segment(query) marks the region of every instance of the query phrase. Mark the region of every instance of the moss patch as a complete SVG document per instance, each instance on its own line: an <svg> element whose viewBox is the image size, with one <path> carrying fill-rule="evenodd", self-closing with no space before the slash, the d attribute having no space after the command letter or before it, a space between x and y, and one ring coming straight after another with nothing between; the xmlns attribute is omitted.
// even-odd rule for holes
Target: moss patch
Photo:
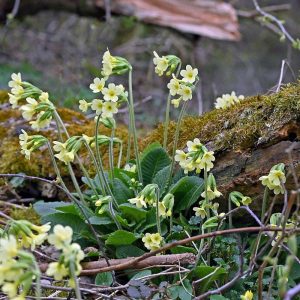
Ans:
<svg viewBox="0 0 300 300"><path fill-rule="evenodd" d="M300 111L300 82L297 84L288 84L278 93L248 97L239 104L224 110L213 110L200 117L186 117L182 122L178 148L184 148L187 141L198 137L203 143L208 144L216 151L230 149L238 151L243 150L247 150L261 144L266 144L279 138L278 133L286 124L299 121ZM163 132L163 124L160 124L157 128L146 137L143 142L143 147L155 141L162 142ZM171 151L173 143L173 138L175 130L175 122L171 122L169 127L168 144L169 151Z"/></svg>

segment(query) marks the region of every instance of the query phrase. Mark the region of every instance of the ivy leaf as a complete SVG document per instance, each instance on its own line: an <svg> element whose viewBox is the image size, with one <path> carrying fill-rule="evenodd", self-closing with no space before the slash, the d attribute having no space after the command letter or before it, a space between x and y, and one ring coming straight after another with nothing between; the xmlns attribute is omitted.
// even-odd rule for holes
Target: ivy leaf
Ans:
<svg viewBox="0 0 300 300"><path fill-rule="evenodd" d="M119 246L122 245L129 245L131 244L139 238L139 236L128 231L122 230L117 230L109 235L105 243L107 245Z"/></svg>
<svg viewBox="0 0 300 300"><path fill-rule="evenodd" d="M95 283L96 285L107 286L111 286L111 285L113 282L113 277L111 272L105 272L101 273L97 274L97 275L95 279Z"/></svg>
<svg viewBox="0 0 300 300"><path fill-rule="evenodd" d="M152 144L147 148L142 156L141 162L141 166L143 179L143 183L146 185L152 182L156 174L161 170L170 164L171 162L170 158L167 152L158 144Z"/></svg>
<svg viewBox="0 0 300 300"><path fill-rule="evenodd" d="M172 186L169 192L173 194L174 196L174 211L177 212L190 208L199 198L204 189L204 183L203 179L196 176L187 176L182 178L177 182L177 183Z"/></svg>

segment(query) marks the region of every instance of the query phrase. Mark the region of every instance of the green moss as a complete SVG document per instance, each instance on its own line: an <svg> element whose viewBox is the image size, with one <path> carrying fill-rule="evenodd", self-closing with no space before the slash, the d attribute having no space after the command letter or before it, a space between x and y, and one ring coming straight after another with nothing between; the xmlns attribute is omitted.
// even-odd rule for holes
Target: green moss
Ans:
<svg viewBox="0 0 300 300"><path fill-rule="evenodd" d="M8 97L8 92L3 90L0 90L0 104L2 104L8 102L9 96Z"/></svg>
<svg viewBox="0 0 300 300"><path fill-rule="evenodd" d="M0 136L1 140L0 147L0 167L1 173L24 173L28 175L55 178L55 173L47 149L42 149L33 153L30 160L26 160L20 152L19 138L18 137L23 128L30 134L34 134L31 129L28 123L23 120L19 111L7 108L0 111ZM95 127L95 121L86 119L84 115L78 112L66 108L62 108L57 110L62 118L71 136L85 134L90 136L94 135ZM90 161L87 151L83 149L79 152L83 162L91 174L96 173ZM120 138L124 143L124 148L126 151L127 143L127 129L123 126L119 126L116 131L116 137ZM58 140L57 133L55 126L40 132L51 141ZM108 167L108 146L101 148L104 166ZM63 177L68 175L67 167L62 163L58 162ZM110 137L110 130L101 126L99 132ZM81 172L76 164L74 164L75 173L81 177ZM115 147L115 157L118 157L119 152L118 147ZM123 162L125 161L125 150L123 153Z"/></svg>
<svg viewBox="0 0 300 300"><path fill-rule="evenodd" d="M10 216L11 217L16 220L28 220L34 224L37 225L41 225L40 218L31 205L30 207L29 207L25 208L15 208L11 209L9 214Z"/></svg>
<svg viewBox="0 0 300 300"><path fill-rule="evenodd" d="M178 148L183 148L188 140L191 140L197 137L205 144L211 142L213 147L216 151L220 150L233 149L237 151L250 149L259 142L264 143L268 143L272 141L280 129L291 122L297 122L299 118L300 108L300 83L296 84L288 84L278 93L248 97L239 104L224 110L213 110L200 117L186 117L182 122ZM145 147L156 140L162 143L163 129L163 124L160 124L157 128L146 137L141 146ZM175 126L175 122L171 122L169 127L168 144L169 152L172 149Z"/></svg>

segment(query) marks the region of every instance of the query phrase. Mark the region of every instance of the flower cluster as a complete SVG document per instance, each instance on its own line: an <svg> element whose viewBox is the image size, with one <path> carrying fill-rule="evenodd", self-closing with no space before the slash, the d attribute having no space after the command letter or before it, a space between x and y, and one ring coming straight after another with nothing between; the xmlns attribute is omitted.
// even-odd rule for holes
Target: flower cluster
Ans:
<svg viewBox="0 0 300 300"><path fill-rule="evenodd" d="M177 56L173 55L169 55L160 57L154 50L153 54L154 54L153 62L155 66L155 72L160 76L162 76L165 72L168 76L170 75L174 72L181 63L181 61Z"/></svg>
<svg viewBox="0 0 300 300"><path fill-rule="evenodd" d="M217 189L216 181L214 176L210 173L207 179L207 184L206 191L204 191L201 195L204 199L199 202L199 207L194 207L193 210L195 211L195 215L201 217L203 220L208 214L209 210L213 210L212 211L215 215L219 215L218 214L219 203L212 203L211 201L223 195Z"/></svg>
<svg viewBox="0 0 300 300"><path fill-rule="evenodd" d="M53 233L48 236L48 242L53 245L58 249L62 251L61 255L58 262L51 262L48 267L46 274L49 276L54 276L54 280L60 280L67 276L71 277L69 284L70 286L74 287L74 275L78 276L82 269L80 263L84 258L84 254L80 246L76 243L72 243L73 232L72 228L68 226L56 225L54 228ZM72 274L72 270L74 270L74 274Z"/></svg>
<svg viewBox="0 0 300 300"><path fill-rule="evenodd" d="M97 116L101 116L103 118L112 118L114 114L118 113L118 108L121 103L127 101L127 92L125 92L124 86L121 84L117 85L113 83L110 83L106 86L107 81L109 76L113 74L123 74L127 72L131 69L131 66L126 59L119 57L112 56L108 50L103 54L102 67L102 72L103 78L95 78L93 82L90 85L90 89L95 93L101 93L102 95L101 99L95 99L88 103L85 99L79 101L79 109L86 113L90 106Z"/></svg>
<svg viewBox="0 0 300 300"><path fill-rule="evenodd" d="M48 232L51 228L50 223L45 224L41 226L37 226L26 220L12 220L9 224L9 231L8 229L9 234L13 234L17 239L19 246L19 247L30 248L34 250L37 245L40 245L46 240Z"/></svg>
<svg viewBox="0 0 300 300"><path fill-rule="evenodd" d="M183 77L180 79L176 78L174 74L173 73L173 77L170 81L167 86L169 90L171 96L179 96L176 98L171 100L171 102L174 106L175 108L179 107L181 101L188 101L192 99L192 91L194 90L196 83L198 79L198 70L195 68L194 70L191 65L187 65L185 70L181 70L180 75Z"/></svg>
<svg viewBox="0 0 300 300"><path fill-rule="evenodd" d="M48 141L44 136L40 135L35 135L29 136L22 128L22 134L19 135L19 141L21 148L21 153L24 154L26 159L30 159L31 153L36 150L40 148L45 145Z"/></svg>
<svg viewBox="0 0 300 300"><path fill-rule="evenodd" d="M158 233L150 234L151 233L146 233L144 237L142 239L143 242L145 247L149 250L153 251L158 249L162 246L163 240L162 236Z"/></svg>
<svg viewBox="0 0 300 300"><path fill-rule="evenodd" d="M252 203L252 199L250 197L246 196L245 196L241 193L236 191L229 193L229 200L235 204L238 208L240 205L244 205L247 206L251 204Z"/></svg>
<svg viewBox="0 0 300 300"><path fill-rule="evenodd" d="M154 206L156 202L157 196L156 192L157 186L158 185L153 184L149 184L134 198L132 198L128 200L130 203L136 205L137 208L147 208L147 205Z"/></svg>
<svg viewBox="0 0 300 300"><path fill-rule="evenodd" d="M206 168L206 172L207 171L211 170L213 166L213 162L215 159L213 151L208 151L208 149L202 144L198 138L195 138L194 141L188 141L187 144L188 151L186 152L180 150L176 150L175 161L177 161L184 171L185 174L192 171L196 170L196 173L200 173L202 169Z"/></svg>
<svg viewBox="0 0 300 300"><path fill-rule="evenodd" d="M283 162L272 167L268 175L260 177L259 180L261 180L262 184L268 188L268 189L273 190L276 195L281 193L282 195L284 192L283 185L286 181L285 170L285 164L284 166Z"/></svg>
<svg viewBox="0 0 300 300"><path fill-rule="evenodd" d="M49 94L39 89L30 83L22 81L21 74L12 73L11 80L8 84L11 89L11 93L9 93L9 101L12 105L13 108L17 108L21 100L25 99L26 104L21 105L20 109L22 113L24 119L30 122L32 128L38 131L48 126L52 119L52 115L55 108L51 101L49 99Z"/></svg>
<svg viewBox="0 0 300 300"><path fill-rule="evenodd" d="M217 97L215 105L216 109L224 109L232 106L236 104L236 103L240 103L241 100L244 100L245 97L242 95L237 96L235 92L233 90L231 94L223 94L222 97Z"/></svg>
<svg viewBox="0 0 300 300"><path fill-rule="evenodd" d="M174 204L174 195L170 193L167 193L164 197L161 202L158 203L158 208L159 216L163 217L164 218L171 217L172 215L172 211Z"/></svg>
<svg viewBox="0 0 300 300"><path fill-rule="evenodd" d="M9 235L6 237L0 239L0 284L2 292L6 294L10 300L25 300L26 296L30 290L33 280L38 276L40 276L40 272L38 268L34 257L32 254L20 249L18 242L14 235ZM22 292L18 295L19 290Z"/></svg>

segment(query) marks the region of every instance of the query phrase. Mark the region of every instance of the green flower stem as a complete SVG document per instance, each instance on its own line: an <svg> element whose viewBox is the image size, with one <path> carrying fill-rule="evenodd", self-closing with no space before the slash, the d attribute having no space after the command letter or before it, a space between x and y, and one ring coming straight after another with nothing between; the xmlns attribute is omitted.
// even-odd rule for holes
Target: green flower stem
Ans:
<svg viewBox="0 0 300 300"><path fill-rule="evenodd" d="M103 250L104 249L104 245L103 244L100 240L95 229L91 223L90 224L89 218L86 213L84 208L82 207L82 203L79 202L70 192L66 186L61 176L61 174L56 162L50 143L48 142L47 144L52 162L58 179L60 184L62 187L64 191L68 196L78 207L82 213L85 218L87 223L91 230L95 238L98 245L99 251L100 252L102 252L103 256L109 266L109 264L108 259Z"/></svg>
<svg viewBox="0 0 300 300"><path fill-rule="evenodd" d="M170 112L171 98L171 94L169 93L167 100L166 112L165 119L164 130L163 147L166 151L167 149L168 131L168 129L170 118ZM176 75L176 77L178 77L181 67L181 62L180 62L177 68Z"/></svg>
<svg viewBox="0 0 300 300"><path fill-rule="evenodd" d="M121 166L123 151L123 142L120 142L119 145L120 145L119 148L119 154L117 167L120 168Z"/></svg>
<svg viewBox="0 0 300 300"><path fill-rule="evenodd" d="M42 296L41 283L41 274L40 269L36 261L34 261L35 273L36 281L35 279L36 283L36 296L37 300L40 300Z"/></svg>
<svg viewBox="0 0 300 300"><path fill-rule="evenodd" d="M261 216L261 220L262 224L264 222L266 207L269 196L269 191L268 187L265 187L263 199L262 205Z"/></svg>
<svg viewBox="0 0 300 300"><path fill-rule="evenodd" d="M96 122L95 136L96 150L96 158L97 156L100 172L100 173L102 177L106 191L112 198L114 206L117 208L118 206L118 204L114 196L107 180L105 174L102 160L99 147L98 140L98 133L100 122L100 118L101 116L99 115Z"/></svg>
<svg viewBox="0 0 300 300"><path fill-rule="evenodd" d="M209 202L207 195L208 185L208 177L207 166L205 163L204 173L204 177L205 193L205 203L206 205L210 203ZM208 252L207 257L207 264L210 265L210 252ZM208 208L207 213L207 219L210 219L210 208ZM208 228L207 231L209 233L211 232L211 228ZM210 247L210 240L208 242Z"/></svg>
<svg viewBox="0 0 300 300"><path fill-rule="evenodd" d="M89 154L92 159L95 166L98 177L99 177L100 187L102 194L105 195L105 189L104 185L100 171L99 166L93 151L88 143L85 141L84 143L86 147L88 150Z"/></svg>
<svg viewBox="0 0 300 300"><path fill-rule="evenodd" d="M115 223L118 229L122 229L121 225L120 224L116 217L116 215L113 207L113 203L111 202L109 202L109 205L108 205L111 216Z"/></svg>
<svg viewBox="0 0 300 300"><path fill-rule="evenodd" d="M70 163L67 164L67 165L69 173L70 173L73 184L78 195L82 203L87 207L88 207L88 206L81 191L80 187L77 180L74 172Z"/></svg>
<svg viewBox="0 0 300 300"><path fill-rule="evenodd" d="M75 289L76 299L78 300L82 300L81 294L79 286L77 277L75 273L75 266L73 261L71 261L70 264L70 269L71 275L73 278L75 284L75 288L73 289Z"/></svg>
<svg viewBox="0 0 300 300"><path fill-rule="evenodd" d="M129 163L131 156L131 135L132 131L131 124L131 120L129 120L128 131L128 137L127 148L126 159L126 163ZM129 108L129 102L127 102L128 106Z"/></svg>
<svg viewBox="0 0 300 300"><path fill-rule="evenodd" d="M143 181L141 167L139 155L138 145L136 128L135 124L134 105L133 100L132 81L132 67L129 71L129 76L128 80L129 88L129 112L131 128L129 129L132 131L134 148L136 161L137 170L139 182L143 183Z"/></svg>
<svg viewBox="0 0 300 300"><path fill-rule="evenodd" d="M61 127L63 132L66 134L67 138L69 138L70 137L66 128L60 116L56 110L54 110L54 117L56 121L57 125L58 131L60 131L60 127ZM63 142L62 136L61 139Z"/></svg>
<svg viewBox="0 0 300 300"><path fill-rule="evenodd" d="M174 141L173 149L171 166L169 176L167 183L167 188L170 186L173 172L175 163L175 156L178 142L180 130L181 122L187 107L187 101L185 101L183 105L179 115L178 120L176 127Z"/></svg>
<svg viewBox="0 0 300 300"><path fill-rule="evenodd" d="M160 222L159 209L159 191L157 186L156 193L156 216L157 230L160 235L161 235L161 226Z"/></svg>
<svg viewBox="0 0 300 300"><path fill-rule="evenodd" d="M88 172L82 163L81 160L77 154L75 156L82 171L83 171L84 175L86 178L91 188L96 196L99 197L99 195L97 191L96 187L92 181L91 180L89 176L89 173Z"/></svg>
<svg viewBox="0 0 300 300"><path fill-rule="evenodd" d="M112 128L111 133L111 139L109 145L109 157L110 173L111 179L113 182L114 178L114 157L113 148L114 140L115 130L116 129Z"/></svg>
<svg viewBox="0 0 300 300"><path fill-rule="evenodd" d="M170 118L170 112L171 98L171 94L169 93L167 100L166 111L165 120L164 129L163 146L164 149L167 150L168 131L168 129Z"/></svg>
<svg viewBox="0 0 300 300"><path fill-rule="evenodd" d="M229 228L230 230L233 226L232 218L232 214L229 214ZM230 197L228 197L228 211L229 213L232 209L232 206Z"/></svg>

